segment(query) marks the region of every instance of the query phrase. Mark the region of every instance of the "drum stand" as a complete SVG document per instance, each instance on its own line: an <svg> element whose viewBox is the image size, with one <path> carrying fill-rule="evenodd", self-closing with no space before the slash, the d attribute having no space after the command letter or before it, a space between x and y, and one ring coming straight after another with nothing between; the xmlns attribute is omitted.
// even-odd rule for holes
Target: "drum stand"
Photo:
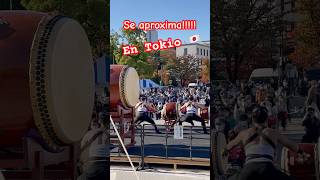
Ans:
<svg viewBox="0 0 320 180"><path fill-rule="evenodd" d="M120 105L118 105L116 111L112 110L110 112L114 122L118 125L120 135L122 140L125 144L126 147L134 145L136 143L135 140L135 133L134 116L134 112L133 108L128 109L123 107ZM110 138L113 138L109 141L112 143L119 143L120 146L120 144L118 138L116 135L110 135ZM130 143L126 144L125 139L129 139ZM127 131L125 125L129 125L129 129Z"/></svg>
<svg viewBox="0 0 320 180"><path fill-rule="evenodd" d="M149 169L153 169L150 165L142 161L138 164L140 165L135 169L138 171Z"/></svg>
<svg viewBox="0 0 320 180"><path fill-rule="evenodd" d="M176 121L177 123L179 117L176 115L174 116L176 117L166 117L165 119L165 123L164 123L166 127L166 131L168 132L173 131L174 124L176 124Z"/></svg>
<svg viewBox="0 0 320 180"><path fill-rule="evenodd" d="M0 170L2 169L3 174L6 180L10 179L37 180L43 180L48 179L52 180L56 179L69 179L73 180L76 179L77 172L76 169L78 153L76 145L72 145L64 148L63 152L55 153L51 153L45 150L31 138L24 138L23 141L22 147L15 149L17 152L13 153L8 150L4 150L5 154L0 154Z"/></svg>

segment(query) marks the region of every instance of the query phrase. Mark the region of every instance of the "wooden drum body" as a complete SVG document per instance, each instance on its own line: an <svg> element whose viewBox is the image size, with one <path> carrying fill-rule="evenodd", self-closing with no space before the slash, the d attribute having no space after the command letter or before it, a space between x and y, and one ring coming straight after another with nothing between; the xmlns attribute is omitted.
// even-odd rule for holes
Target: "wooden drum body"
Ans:
<svg viewBox="0 0 320 180"><path fill-rule="evenodd" d="M120 105L126 108L130 108L133 107L139 102L140 88L139 82L139 78L138 74L134 68L124 65L111 65L110 68L110 105L112 109L116 109L118 105Z"/></svg>
<svg viewBox="0 0 320 180"><path fill-rule="evenodd" d="M166 104L165 105L165 117L169 119L174 119L174 121L177 117L177 111L178 113L177 108L177 106L175 102L170 102Z"/></svg>
<svg viewBox="0 0 320 180"><path fill-rule="evenodd" d="M198 112L199 116L205 120L209 120L209 109L207 108L203 109L199 109Z"/></svg>
<svg viewBox="0 0 320 180"><path fill-rule="evenodd" d="M126 143L126 139L129 139L129 144L125 144L126 146L135 145L135 137L134 114L134 107L139 101L140 91L139 78L138 74L134 68L124 65L110 65L110 112L113 119L117 127L121 137L122 141ZM113 133L110 137L110 143L116 143L120 144L118 137Z"/></svg>
<svg viewBox="0 0 320 180"><path fill-rule="evenodd" d="M50 147L55 148L73 143L81 140L89 125L93 108L94 98L94 74L92 57L90 45L88 39L84 30L79 23L71 19L60 16L50 16L46 14L26 11L0 11L0 19L5 23L0 23L0 126L0 146L3 147L18 145L21 141L23 136L27 135L30 129L35 129Z"/></svg>
<svg viewBox="0 0 320 180"><path fill-rule="evenodd" d="M282 148L281 165L281 169L282 169L289 175L293 177L297 180L318 180L319 176L319 173L316 166L318 163L318 159L317 146L319 145L311 144L304 144L303 143L299 144L299 146L303 151L310 155L311 155L307 161L302 164L300 164L296 161L298 157L297 153L295 153L290 150L286 148Z"/></svg>

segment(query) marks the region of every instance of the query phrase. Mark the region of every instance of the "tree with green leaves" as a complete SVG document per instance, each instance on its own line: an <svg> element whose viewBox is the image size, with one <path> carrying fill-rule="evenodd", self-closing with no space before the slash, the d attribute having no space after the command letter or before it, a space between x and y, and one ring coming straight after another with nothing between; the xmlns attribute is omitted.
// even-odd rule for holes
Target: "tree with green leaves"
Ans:
<svg viewBox="0 0 320 180"><path fill-rule="evenodd" d="M185 86L187 82L194 82L199 78L200 72L200 63L201 59L195 57L190 55L186 55L186 56L177 57L176 59L172 59L170 63L169 61L167 67L169 73L171 77L175 77L176 80L179 81L181 86Z"/></svg>
<svg viewBox="0 0 320 180"><path fill-rule="evenodd" d="M282 15L277 6L276 0L216 0L211 11L212 20L210 25L213 29L211 40L211 45L213 48L213 56L216 58L223 59L222 63L225 63L226 72L230 81L234 83L239 76L239 69L244 63L249 63L250 57L254 52L263 50L265 53L253 61L260 60L274 62L273 58L279 47L277 38L279 37L282 29Z"/></svg>
<svg viewBox="0 0 320 180"><path fill-rule="evenodd" d="M21 3L27 10L31 10L43 12L54 12L77 20L85 29L89 39L91 45L94 58L95 59L105 54L109 54L109 49L108 45L109 39L109 24L108 26L109 18L109 9L110 3L106 0L21 0Z"/></svg>
<svg viewBox="0 0 320 180"><path fill-rule="evenodd" d="M128 65L135 68L139 74L140 78L150 79L154 76L157 68L156 58L153 58L156 52L151 52L149 53L144 51L144 42L146 42L146 33L138 28L134 30L123 30L119 33L115 32L112 33L110 39L110 45L114 61L118 64ZM138 54L130 55L123 55L122 51L122 47L127 45L136 46L139 52Z"/></svg>

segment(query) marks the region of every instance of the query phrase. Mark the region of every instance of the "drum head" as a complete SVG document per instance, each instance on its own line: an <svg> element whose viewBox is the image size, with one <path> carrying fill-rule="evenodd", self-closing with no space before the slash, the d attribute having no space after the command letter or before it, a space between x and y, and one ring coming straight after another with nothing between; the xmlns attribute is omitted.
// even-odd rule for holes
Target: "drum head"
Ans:
<svg viewBox="0 0 320 180"><path fill-rule="evenodd" d="M137 72L134 68L126 66L122 69L122 71L120 75L120 81L119 85L120 93L120 97L123 104L129 107L134 107L139 101L140 90L139 77Z"/></svg>
<svg viewBox="0 0 320 180"><path fill-rule="evenodd" d="M52 146L56 145L61 146L80 141L87 130L91 117L94 101L94 76L93 63L90 45L86 33L79 23L71 19L59 16L55 17L45 17L40 24L33 42L30 67L30 81L31 97L35 122L41 134L47 141Z"/></svg>
<svg viewBox="0 0 320 180"><path fill-rule="evenodd" d="M226 146L227 144L225 136L222 132L214 132L213 141L213 148L212 155L214 171L215 172L219 175L226 175L228 162L228 157L224 157L222 156L223 150Z"/></svg>

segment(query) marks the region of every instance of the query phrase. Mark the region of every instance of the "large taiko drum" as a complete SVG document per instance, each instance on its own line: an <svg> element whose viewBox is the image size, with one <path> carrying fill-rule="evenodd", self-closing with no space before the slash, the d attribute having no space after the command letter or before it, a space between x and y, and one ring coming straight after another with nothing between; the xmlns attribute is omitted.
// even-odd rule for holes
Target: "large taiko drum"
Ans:
<svg viewBox="0 0 320 180"><path fill-rule="evenodd" d="M177 109L177 105L176 102L170 102L166 104L165 105L165 114L166 118L171 119L176 119L177 117L177 111L178 113Z"/></svg>
<svg viewBox="0 0 320 180"><path fill-rule="evenodd" d="M209 109L208 108L202 109L199 108L198 111L199 116L205 120L209 120Z"/></svg>
<svg viewBox="0 0 320 180"><path fill-rule="evenodd" d="M135 106L138 103L140 91L139 78L137 71L133 68L125 65L111 65L110 68L110 100L110 104L111 108L115 108L119 105L121 105L126 108L130 108Z"/></svg>
<svg viewBox="0 0 320 180"><path fill-rule="evenodd" d="M282 148L281 163L281 169L289 175L293 177L297 180L318 180L319 176L319 172L317 166L319 164L318 161L319 156L317 152L318 152L317 147L318 145L313 144L309 143L311 144L299 144L299 147L305 152L310 155L312 155L302 164L297 162L298 154L286 148Z"/></svg>
<svg viewBox="0 0 320 180"><path fill-rule="evenodd" d="M216 175L222 175L222 176L227 174L228 166L228 156L223 156L223 151L227 144L227 141L224 134L222 132L216 131L211 134L212 147L211 145L211 149L212 155L211 160L212 158L213 171L214 171Z"/></svg>
<svg viewBox="0 0 320 180"><path fill-rule="evenodd" d="M52 16L42 13L23 11L0 11L0 109L0 147L16 146L20 144L23 137L28 135L30 129L38 135L49 147L58 148L81 140L89 125L93 108L94 100L94 74L92 57L90 45L86 33L79 23L71 19L61 16Z"/></svg>

